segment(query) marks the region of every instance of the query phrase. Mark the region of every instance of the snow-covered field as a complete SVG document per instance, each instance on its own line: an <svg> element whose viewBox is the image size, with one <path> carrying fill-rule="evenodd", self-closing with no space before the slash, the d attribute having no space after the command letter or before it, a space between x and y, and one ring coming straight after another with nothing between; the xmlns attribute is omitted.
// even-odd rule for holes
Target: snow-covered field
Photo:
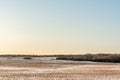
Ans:
<svg viewBox="0 0 120 80"><path fill-rule="evenodd" d="M55 60L53 58L52 60L46 59L41 59L43 60L37 59L28 60L10 59L1 59L0 62L0 80L120 80L120 64L116 63L98 63L86 61L87 62L73 61Z"/></svg>

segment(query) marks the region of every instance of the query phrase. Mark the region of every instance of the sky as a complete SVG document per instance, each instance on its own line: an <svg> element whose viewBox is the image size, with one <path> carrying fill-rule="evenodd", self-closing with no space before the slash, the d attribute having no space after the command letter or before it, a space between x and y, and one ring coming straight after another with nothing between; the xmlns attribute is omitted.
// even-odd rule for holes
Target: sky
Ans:
<svg viewBox="0 0 120 80"><path fill-rule="evenodd" d="M0 54L36 54L40 55L51 54L74 54L93 53L120 53L120 5L120 0L0 0Z"/></svg>

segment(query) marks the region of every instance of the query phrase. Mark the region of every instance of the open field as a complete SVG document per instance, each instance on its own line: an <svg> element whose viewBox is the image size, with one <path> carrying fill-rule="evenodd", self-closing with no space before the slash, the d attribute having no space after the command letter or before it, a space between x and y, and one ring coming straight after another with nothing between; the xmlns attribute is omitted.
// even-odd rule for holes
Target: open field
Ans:
<svg viewBox="0 0 120 80"><path fill-rule="evenodd" d="M48 60L32 59L28 60L24 59L0 59L0 80L120 80L120 64L118 63L101 63L85 61L74 61L56 60Z"/></svg>

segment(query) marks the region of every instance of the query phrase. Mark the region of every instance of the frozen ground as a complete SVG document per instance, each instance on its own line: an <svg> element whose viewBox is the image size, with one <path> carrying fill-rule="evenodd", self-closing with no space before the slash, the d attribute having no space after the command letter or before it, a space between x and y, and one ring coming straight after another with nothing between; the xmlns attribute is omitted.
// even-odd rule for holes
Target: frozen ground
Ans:
<svg viewBox="0 0 120 80"><path fill-rule="evenodd" d="M0 80L120 80L120 64L110 63L101 63L88 62L83 62L75 61L77 62L72 61L56 60L47 60L49 59L43 60L36 59L32 60L24 60L12 59L14 60L1 59L0 62Z"/></svg>

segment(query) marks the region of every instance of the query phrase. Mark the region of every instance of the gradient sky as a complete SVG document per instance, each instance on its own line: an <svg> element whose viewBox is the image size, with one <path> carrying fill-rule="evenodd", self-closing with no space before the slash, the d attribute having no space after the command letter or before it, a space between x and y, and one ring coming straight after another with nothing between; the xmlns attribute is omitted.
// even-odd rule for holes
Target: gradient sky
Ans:
<svg viewBox="0 0 120 80"><path fill-rule="evenodd" d="M70 54L89 53L119 53L120 51L120 0L0 0L0 54Z"/></svg>

